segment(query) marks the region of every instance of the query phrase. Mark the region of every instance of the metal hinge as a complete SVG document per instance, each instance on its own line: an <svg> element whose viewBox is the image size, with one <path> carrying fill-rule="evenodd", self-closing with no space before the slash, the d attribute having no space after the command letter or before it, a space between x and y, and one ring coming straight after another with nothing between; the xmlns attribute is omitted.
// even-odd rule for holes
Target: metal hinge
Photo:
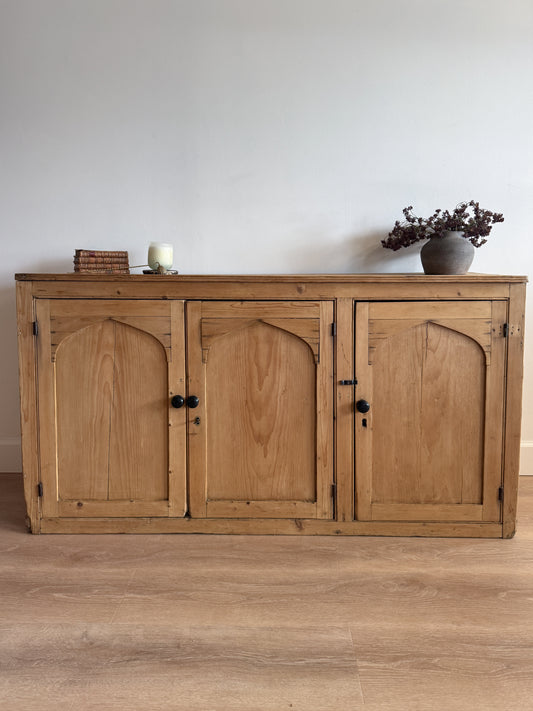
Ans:
<svg viewBox="0 0 533 711"><path fill-rule="evenodd" d="M331 325L331 335L335 337L337 334L337 326L336 322L333 322Z"/></svg>
<svg viewBox="0 0 533 711"><path fill-rule="evenodd" d="M339 384L343 386L352 386L357 385L358 382L357 379L350 379L348 380L343 380L339 381Z"/></svg>
<svg viewBox="0 0 533 711"><path fill-rule="evenodd" d="M503 501L504 489L501 485L498 490L498 499L499 501Z"/></svg>
<svg viewBox="0 0 533 711"><path fill-rule="evenodd" d="M38 335L38 325L37 321L33 321L32 327L33 329L33 335L36 336Z"/></svg>
<svg viewBox="0 0 533 711"><path fill-rule="evenodd" d="M504 322L502 329L502 334L504 338L516 335L520 332L520 327L513 324L505 323Z"/></svg>
<svg viewBox="0 0 533 711"><path fill-rule="evenodd" d="M331 488L331 495L334 500L336 497L336 483L332 483Z"/></svg>
<svg viewBox="0 0 533 711"><path fill-rule="evenodd" d="M38 497L41 498L43 497L43 486L42 482L39 482L37 486L38 492Z"/></svg>

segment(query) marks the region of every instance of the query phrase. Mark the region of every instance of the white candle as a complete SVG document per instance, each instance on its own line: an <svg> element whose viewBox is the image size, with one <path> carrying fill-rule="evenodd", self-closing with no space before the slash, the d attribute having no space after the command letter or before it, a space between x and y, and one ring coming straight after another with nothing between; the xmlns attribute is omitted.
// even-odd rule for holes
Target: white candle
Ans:
<svg viewBox="0 0 533 711"><path fill-rule="evenodd" d="M172 244L159 242L151 242L149 246L148 255L148 265L153 271L157 271L158 267L162 267L167 270L171 269L173 262L173 248Z"/></svg>

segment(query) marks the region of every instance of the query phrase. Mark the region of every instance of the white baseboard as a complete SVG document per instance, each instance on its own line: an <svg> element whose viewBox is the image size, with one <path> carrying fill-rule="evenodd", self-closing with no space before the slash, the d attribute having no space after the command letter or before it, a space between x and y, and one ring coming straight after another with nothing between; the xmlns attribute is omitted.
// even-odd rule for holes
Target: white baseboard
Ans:
<svg viewBox="0 0 533 711"><path fill-rule="evenodd" d="M5 437L0 439L0 472L9 472L14 473L22 471L21 450L21 442L20 437Z"/></svg>
<svg viewBox="0 0 533 711"><path fill-rule="evenodd" d="M19 437L0 438L0 472L22 472L21 453L21 446ZM521 441L521 447L520 470L520 475L533 475L533 441Z"/></svg>
<svg viewBox="0 0 533 711"><path fill-rule="evenodd" d="M533 441L524 441L524 439L521 443L520 462L520 475L533 475Z"/></svg>

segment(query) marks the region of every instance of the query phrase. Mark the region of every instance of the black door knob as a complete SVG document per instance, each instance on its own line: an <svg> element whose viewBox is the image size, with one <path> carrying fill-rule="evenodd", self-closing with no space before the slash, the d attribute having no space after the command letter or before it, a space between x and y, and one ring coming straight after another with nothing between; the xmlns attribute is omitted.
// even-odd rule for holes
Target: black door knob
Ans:
<svg viewBox="0 0 533 711"><path fill-rule="evenodd" d="M185 402L184 398L180 395L174 395L171 399L171 403L172 407L179 409L180 408L185 404Z"/></svg>
<svg viewBox="0 0 533 711"><path fill-rule="evenodd" d="M189 408L194 408L198 407L199 403L199 398L196 396L192 395L187 398L186 403Z"/></svg>
<svg viewBox="0 0 533 711"><path fill-rule="evenodd" d="M356 402L356 408L358 412L363 413L367 413L370 409L370 405L366 400L362 399L361 399Z"/></svg>

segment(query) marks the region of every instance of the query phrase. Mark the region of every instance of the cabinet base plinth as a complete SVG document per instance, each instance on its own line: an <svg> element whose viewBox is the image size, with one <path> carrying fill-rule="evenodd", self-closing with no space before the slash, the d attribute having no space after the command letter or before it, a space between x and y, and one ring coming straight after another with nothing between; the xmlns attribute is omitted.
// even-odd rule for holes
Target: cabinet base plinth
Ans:
<svg viewBox="0 0 533 711"><path fill-rule="evenodd" d="M343 522L296 519L281 520L273 519L215 519L203 520L186 518L180 519L140 518L91 519L48 518L41 521L40 533L112 534L119 533L144 534L200 534L261 535L305 535L378 536L441 537L502 538L502 525L495 523L392 522Z"/></svg>

